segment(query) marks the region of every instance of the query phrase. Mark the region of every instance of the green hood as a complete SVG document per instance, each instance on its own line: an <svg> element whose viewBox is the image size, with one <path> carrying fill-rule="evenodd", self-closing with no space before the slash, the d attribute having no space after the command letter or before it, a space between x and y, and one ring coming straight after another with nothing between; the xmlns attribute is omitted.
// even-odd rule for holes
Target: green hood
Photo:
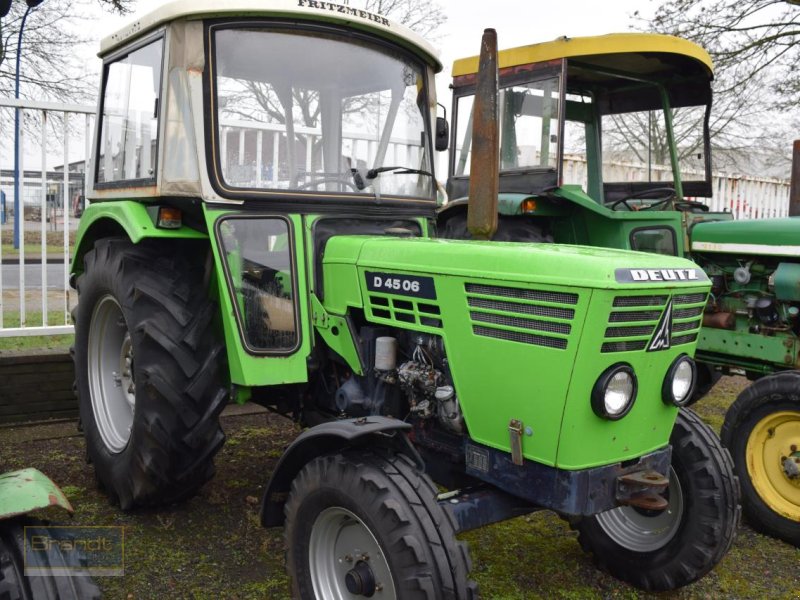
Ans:
<svg viewBox="0 0 800 600"><path fill-rule="evenodd" d="M528 244L496 242L384 237L342 236L330 239L325 251L324 263L356 264L360 267L375 268L409 272L497 279L520 282L535 282L550 285L607 289L696 286L707 281L705 274L693 263L682 258L629 251L554 244ZM691 271L692 280L682 278L685 271ZM627 276L624 271L637 270L633 277Z"/></svg>
<svg viewBox="0 0 800 600"><path fill-rule="evenodd" d="M691 229L691 251L781 256L800 256L800 218L780 218L776 219L725 221L699 223Z"/></svg>

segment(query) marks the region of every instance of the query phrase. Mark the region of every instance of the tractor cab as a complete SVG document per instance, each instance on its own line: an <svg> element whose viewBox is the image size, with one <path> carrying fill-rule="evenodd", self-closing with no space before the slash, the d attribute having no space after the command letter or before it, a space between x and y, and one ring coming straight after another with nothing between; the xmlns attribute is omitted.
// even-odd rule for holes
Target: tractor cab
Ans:
<svg viewBox="0 0 800 600"><path fill-rule="evenodd" d="M513 233L504 232L503 224L516 221L504 217L522 216L539 228L541 240L626 248L681 255L687 246L680 230L698 220L731 218L726 214L708 215L707 207L696 199L711 197L711 173L709 119L712 97L713 64L703 48L680 38L650 34L613 34L586 38L565 38L499 52L500 209L499 239L513 239ZM464 196L468 194L470 145L477 58L457 59L452 69L454 86L452 144L447 191L452 202L440 213L440 225L447 228L456 236Z"/></svg>

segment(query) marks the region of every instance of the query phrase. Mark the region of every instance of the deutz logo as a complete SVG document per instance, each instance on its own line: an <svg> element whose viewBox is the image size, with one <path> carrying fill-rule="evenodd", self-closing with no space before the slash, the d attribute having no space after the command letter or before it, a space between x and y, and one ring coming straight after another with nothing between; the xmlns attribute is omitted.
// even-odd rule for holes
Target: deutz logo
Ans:
<svg viewBox="0 0 800 600"><path fill-rule="evenodd" d="M708 277L699 269L690 268L686 269L615 269L615 275L616 281L622 283L632 283L658 281L706 281Z"/></svg>
<svg viewBox="0 0 800 600"><path fill-rule="evenodd" d="M671 297L659 321L654 334L647 348L647 352L669 349L671 344L672 328L672 319L673 305Z"/></svg>

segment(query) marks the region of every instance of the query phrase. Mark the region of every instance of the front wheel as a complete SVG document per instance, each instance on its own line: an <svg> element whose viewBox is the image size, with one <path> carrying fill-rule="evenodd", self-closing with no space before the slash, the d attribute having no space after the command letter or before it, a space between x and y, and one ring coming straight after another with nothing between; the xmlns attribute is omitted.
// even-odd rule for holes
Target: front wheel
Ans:
<svg viewBox="0 0 800 600"><path fill-rule="evenodd" d="M714 567L726 553L732 544L739 519L739 492L730 457L711 429L689 409L681 409L671 436L672 459L667 497L668 507L662 511L652 511L631 507L620 507L595 516L581 519L575 524L582 548L593 555L596 564L616 577L643 589L655 591L672 590L696 581Z"/></svg>
<svg viewBox="0 0 800 600"><path fill-rule="evenodd" d="M309 462L295 478L285 509L288 568L293 577L293 597L304 599L347 600L355 598L456 600L476 598L476 588L467 579L469 561L466 546L456 540L452 521L436 502L436 490L430 479L416 469L413 462L403 455L350 451L346 453L319 457Z"/></svg>
<svg viewBox="0 0 800 600"><path fill-rule="evenodd" d="M731 451L737 475L742 483L742 500L746 518L755 528L800 547L800 372L785 372L762 378L743 391L727 412L721 435L723 444Z"/></svg>

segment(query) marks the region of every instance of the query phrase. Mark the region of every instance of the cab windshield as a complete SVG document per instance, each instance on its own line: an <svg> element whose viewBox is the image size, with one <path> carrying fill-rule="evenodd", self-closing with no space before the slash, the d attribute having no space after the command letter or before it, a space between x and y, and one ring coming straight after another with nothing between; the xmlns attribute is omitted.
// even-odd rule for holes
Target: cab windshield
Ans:
<svg viewBox="0 0 800 600"><path fill-rule="evenodd" d="M218 183L229 190L323 197L327 194L348 194L379 198L383 195L433 199L436 185L432 174L427 116L425 75L421 65L399 51L353 37L345 38L336 34L261 27L212 29L214 54L213 97L215 116L214 145Z"/></svg>

